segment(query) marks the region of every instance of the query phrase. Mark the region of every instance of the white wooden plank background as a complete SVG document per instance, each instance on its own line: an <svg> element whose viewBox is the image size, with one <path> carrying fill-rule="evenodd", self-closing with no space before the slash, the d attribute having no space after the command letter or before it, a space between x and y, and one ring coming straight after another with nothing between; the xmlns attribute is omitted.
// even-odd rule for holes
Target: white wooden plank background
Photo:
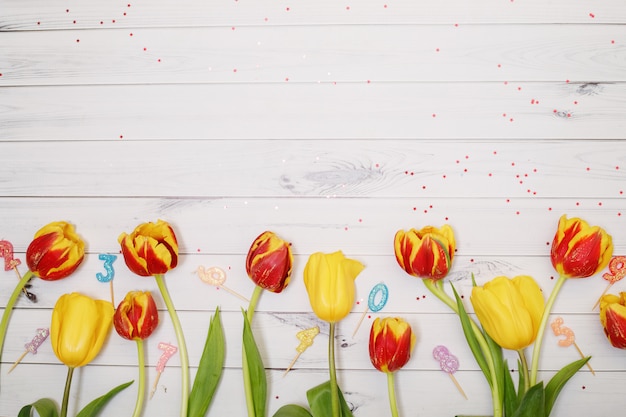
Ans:
<svg viewBox="0 0 626 417"><path fill-rule="evenodd" d="M532 274L547 294L555 281L548 252L559 215L580 216L613 234L616 255L625 254L626 8L622 1L452 0L433 2L383 1L338 2L153 0L121 1L0 0L0 238L10 240L21 260L35 230L52 220L70 220L88 243L85 263L73 277L57 282L34 281L37 305L21 298L12 317L0 367L0 416L15 416L21 406L42 397L61 398L65 372L47 344L7 375L7 370L37 329L48 324L52 306L61 294L75 290L106 300L110 290L94 278L103 266L97 254L118 252L117 236L142 222L164 218L175 226L181 245L181 263L166 279L186 332L194 375L210 317L218 304L222 310L228 348L224 375L209 415L244 416L243 391L240 360L242 300L201 282L194 272L198 266L220 266L228 272L227 287L249 296L254 286L245 273L244 259L251 241L263 230L273 230L294 244L295 262L293 282L283 294L262 294L254 325L269 380L268 416L285 403L306 404L305 390L327 379L327 327L312 314L301 278L309 254L340 249L367 265L356 282L358 300L350 316L340 323L337 338L340 383L357 417L388 415L385 378L371 367L367 354L368 327L377 315L370 313L356 336L352 336L370 289L382 280L390 287L390 300L380 314L406 317L419 337L414 357L397 376L401 415L447 416L490 413L488 388L463 340L458 320L415 279L407 276L395 263L392 240L396 230L448 223L455 229L459 249L449 278L466 297L472 272L480 284L498 275ZM578 345L591 359L595 377L585 367L563 391L553 415L607 416L625 407L626 352L615 350L606 341L593 306L606 284L599 276L566 284L553 310L576 332ZM99 356L76 375L70 407L72 413L115 384L136 378L136 346L113 333ZM179 405L179 361L174 357L160 380L155 398L146 402L145 416L176 416ZM556 336L546 334L540 372L547 378L578 355L573 348L558 348ZM460 358L459 380L470 399L464 400L431 356L432 347L443 343ZM163 304L159 299L162 323L146 345L150 385L159 355L158 342L176 340ZM115 300L134 289L157 290L153 280L134 276L116 260ZM320 323L323 332L286 377L281 376L296 352L295 332ZM134 405L136 389L133 385L107 406L104 416L127 415ZM5 305L17 279L10 270L0 278L0 307ZM612 291L626 290L621 282Z"/></svg>

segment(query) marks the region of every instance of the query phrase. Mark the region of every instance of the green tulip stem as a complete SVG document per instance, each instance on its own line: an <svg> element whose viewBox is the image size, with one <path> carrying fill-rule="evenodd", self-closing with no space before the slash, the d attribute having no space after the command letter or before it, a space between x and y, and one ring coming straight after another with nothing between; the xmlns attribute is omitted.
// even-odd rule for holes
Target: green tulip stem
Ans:
<svg viewBox="0 0 626 417"><path fill-rule="evenodd" d="M252 389L252 384L247 356L245 350L245 346L242 346L242 370L244 382L244 388L246 399L247 412L249 417L254 417L256 413L254 403ZM248 308L246 312L246 318L250 326L252 326L252 321L258 301L263 290L261 286L256 286L250 299Z"/></svg>
<svg viewBox="0 0 626 417"><path fill-rule="evenodd" d="M170 316L175 332L177 340L180 358L182 376L181 397L181 409L180 413L181 417L187 417L189 390L189 359L184 336L181 324L168 291L165 285L163 274L156 274L154 276Z"/></svg>
<svg viewBox="0 0 626 417"><path fill-rule="evenodd" d="M524 385L523 389L524 389L523 393L527 392L530 387L529 374L528 364L525 352L525 349L521 349L517 350L520 362L520 371L524 376Z"/></svg>
<svg viewBox="0 0 626 417"><path fill-rule="evenodd" d="M68 407L69 397L72 380L73 373L75 368L68 366L68 371L67 373L65 386L60 414L60 417L67 417Z"/></svg>
<svg viewBox="0 0 626 417"><path fill-rule="evenodd" d="M248 309L246 313L250 325L252 324L252 320L256 309L256 304L257 306L261 293L262 295L263 288L259 286L255 286L255 288L251 297L249 304Z"/></svg>
<svg viewBox="0 0 626 417"><path fill-rule="evenodd" d="M137 417L141 416L145 395L145 360L143 340L138 338L136 341L137 346L138 358L139 378L137 398L135 408L132 417Z"/></svg>
<svg viewBox="0 0 626 417"><path fill-rule="evenodd" d="M540 352L544 333L552 308L559 292L567 279L565 275L560 275L546 303L537 334L536 340L533 349L530 379L530 385L531 387L535 385L537 380L538 368Z"/></svg>
<svg viewBox="0 0 626 417"><path fill-rule="evenodd" d="M388 394L391 411L392 417L399 417L395 388L394 373L390 372L386 372L387 376Z"/></svg>
<svg viewBox="0 0 626 417"><path fill-rule="evenodd" d="M29 270L20 280L11 295L5 308L2 318L0 322L0 359L2 355L3 346L7 330L10 317L13 309L21 292L22 292L25 286L32 277L33 273Z"/></svg>
<svg viewBox="0 0 626 417"><path fill-rule="evenodd" d="M491 379L489 383L492 393L492 397L494 417L498 417L503 415L499 385L497 382L498 376L496 372L494 360L486 340L481 330L473 319L469 318L472 329L487 363ZM448 306L458 315L459 311L456 301L446 294L443 288L443 280L436 280L426 278L422 280L427 288L433 294Z"/></svg>
<svg viewBox="0 0 626 417"><path fill-rule="evenodd" d="M329 344L328 349L329 365L330 379L331 401L332 417L340 417L340 408L338 390L338 386L336 373L335 358L335 323L330 321L329 326Z"/></svg>
<svg viewBox="0 0 626 417"><path fill-rule="evenodd" d="M436 281L432 279L424 278L423 281L425 285L430 292L438 298L454 311L455 313L459 313L457 305L455 301L450 297L446 294L442 287L442 280Z"/></svg>

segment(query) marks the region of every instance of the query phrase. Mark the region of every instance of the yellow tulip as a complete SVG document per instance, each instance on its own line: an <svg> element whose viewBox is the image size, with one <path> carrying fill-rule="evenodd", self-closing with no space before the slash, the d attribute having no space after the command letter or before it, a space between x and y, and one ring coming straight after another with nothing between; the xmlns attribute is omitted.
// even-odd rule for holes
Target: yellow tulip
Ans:
<svg viewBox="0 0 626 417"><path fill-rule="evenodd" d="M545 306L544 298L540 288L531 276L518 276L512 279L500 275L482 286L477 286L472 289L471 302L478 318L485 331L497 344L506 349L519 350L528 346L535 341Z"/></svg>
<svg viewBox="0 0 626 417"><path fill-rule="evenodd" d="M359 273L364 269L364 265L356 260L346 258L341 251L328 254L318 252L311 255L304 269L304 281L313 311L320 319L332 323L342 320L352 309L355 296L355 287L354 282Z"/></svg>
<svg viewBox="0 0 626 417"><path fill-rule="evenodd" d="M50 337L53 351L59 360L71 368L81 367L91 362L100 351L110 331L114 312L112 303L101 300L95 300L87 296L77 293L63 294L57 301L53 310L50 331Z"/></svg>

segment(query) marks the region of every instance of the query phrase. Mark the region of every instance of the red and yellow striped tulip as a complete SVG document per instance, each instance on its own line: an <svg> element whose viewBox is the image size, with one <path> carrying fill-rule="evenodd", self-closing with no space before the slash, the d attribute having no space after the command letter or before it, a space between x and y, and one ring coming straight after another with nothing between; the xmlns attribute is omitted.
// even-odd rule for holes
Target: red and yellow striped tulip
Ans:
<svg viewBox="0 0 626 417"><path fill-rule="evenodd" d="M399 265L410 275L422 278L428 278L434 280L439 280L445 277L450 270L455 251L455 242L453 230L449 225L445 225L440 228L431 226L427 226L419 230L411 229L409 231L399 230L396 234L394 240L394 246L396 259Z"/></svg>
<svg viewBox="0 0 626 417"><path fill-rule="evenodd" d="M611 294L604 295L600 301L600 319L606 335L612 346L621 349L626 349L626 292L621 292L619 296Z"/></svg>
<svg viewBox="0 0 626 417"><path fill-rule="evenodd" d="M257 286L275 293L279 293L283 291L289 283L291 275L293 263L293 257L290 244L279 237L274 233L270 231L265 231L254 240L248 252L246 260L246 270L248 275Z"/></svg>
<svg viewBox="0 0 626 417"><path fill-rule="evenodd" d="M416 342L416 337L408 323L404 320L400 318L386 317L382 319L376 318L371 327L369 343L369 351L370 359L374 367L381 372L390 373L394 372L400 369L409 361Z"/></svg>
<svg viewBox="0 0 626 417"><path fill-rule="evenodd" d="M113 323L118 334L122 337L129 340L143 340L150 336L157 326L159 322L158 312L155 301L149 291L129 291L118 306L114 314Z"/></svg>
<svg viewBox="0 0 626 417"><path fill-rule="evenodd" d="M159 274L164 274L177 266L178 260L178 243L174 232L171 226L166 222L159 219L157 223L144 223L137 226L131 234L122 233L118 238L126 265L134 273L141 276L151 276Z"/></svg>
<svg viewBox="0 0 626 417"><path fill-rule="evenodd" d="M598 226L591 226L580 218L567 219L565 214L559 219L558 228L553 241L551 251L551 262L556 271L562 276L569 278L582 278L592 276L607 266L610 261L613 251L613 245L611 236Z"/></svg>
<svg viewBox="0 0 626 417"><path fill-rule="evenodd" d="M28 247L26 253L26 261L30 271L42 279L51 281L67 277L80 265L84 258L85 248L85 243L75 231L73 225L63 221L59 221L50 223L36 232L33 240Z"/></svg>

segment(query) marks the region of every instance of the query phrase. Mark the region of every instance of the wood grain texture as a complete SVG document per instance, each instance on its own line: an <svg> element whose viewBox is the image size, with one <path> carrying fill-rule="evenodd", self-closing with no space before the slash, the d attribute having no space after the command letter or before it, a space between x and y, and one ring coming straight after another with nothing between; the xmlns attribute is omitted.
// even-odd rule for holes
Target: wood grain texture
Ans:
<svg viewBox="0 0 626 417"><path fill-rule="evenodd" d="M88 196L93 197L171 197L196 199L241 198L353 197L414 199L420 209L429 207L418 200L456 197L508 199L578 198L581 186L590 189L585 198L606 201L623 197L626 174L626 144L620 141L594 140L568 141L505 141L359 140L187 140L177 139L148 142L142 140L41 142L24 141L0 143L0 160L7 172L16 172L10 181L0 182L0 194L13 196L36 197ZM88 172L90 175L72 175L76 172Z"/></svg>
<svg viewBox="0 0 626 417"><path fill-rule="evenodd" d="M300 2L263 0L252 2L237 1L199 2L192 0L184 0L174 3L168 0L108 1L101 0L89 2L89 6L77 3L55 0L42 3L36 0L21 2L14 0L3 0L3 15L0 19L0 30L8 31L21 30L48 30L73 28L164 27L209 26L325 25L332 24L372 25L383 24L448 24L508 24L513 23L538 24L587 23L587 24L606 23L618 24L626 22L626 15L620 2L610 1L599 3L592 0L572 2L557 0L548 3L538 0L519 2L492 0L483 0L469 4L461 0L443 0L437 3L402 1L362 1L356 4L338 3L331 0L323 0L310 4Z"/></svg>
<svg viewBox="0 0 626 417"><path fill-rule="evenodd" d="M6 33L0 39L0 48L5 51L5 59L0 61L4 72L2 83L8 85L211 83L281 83L359 82L382 83L495 81L506 82L590 82L594 81L623 82L626 73L625 46L613 40L626 38L626 26L584 25L557 25L499 25L484 26L378 25L333 26L319 27L295 26L192 28L149 28L136 30L120 29L60 30L43 34L39 31Z"/></svg>
<svg viewBox="0 0 626 417"><path fill-rule="evenodd" d="M510 84L485 82L481 83L401 83L367 84L365 80L352 83L295 84L283 83L222 85L176 85L5 87L0 98L0 126L6 141L29 140L45 141L142 139L147 140L177 139L285 139L290 140L313 139L470 139L541 140L564 139L620 139L626 123L623 116L626 111L626 84L580 83L532 83Z"/></svg>
<svg viewBox="0 0 626 417"><path fill-rule="evenodd" d="M408 366L396 374L401 416L489 415L491 408L488 387L464 340L457 316L398 266L392 248L396 230L450 224L455 231L457 250L445 290L455 286L471 312L472 275L479 285L497 276L533 275L546 295L553 289L556 275L548 254L560 215L579 216L612 234L616 255L626 255L626 8L622 1L509 0L376 1L342 2L153 0L121 1L0 0L0 238L11 241L21 261L35 231L52 220L69 220L88 244L86 259L74 275L58 282L32 281L37 304L20 297L12 316L0 365L0 416L15 416L24 404L46 396L60 401L66 371L46 343L9 374L5 373L39 328L48 324L56 299L71 290L108 300L111 289L95 278L104 268L99 253L117 254L113 289L116 303L130 290L159 291L153 279L134 276L124 265L116 238L142 222L163 219L174 225L180 244L180 264L165 277L186 334L194 376L211 316L219 305L227 341L226 369L208 416L246 416L241 367L242 310L247 302L199 280L197 268L215 266L227 272L226 287L248 298L255 287L245 272L245 256L255 236L269 229L291 242L295 257L293 279L283 294L262 294L253 326L268 377L268 416L287 403L306 405L306 390L328 379L328 327L312 314L302 277L309 254L339 250L367 265L355 283L357 300L347 318L339 323L336 338L340 385L356 417L389 415L385 377L371 366L367 349L369 328L376 316L400 316L410 322L419 339ZM563 390L552 416L607 416L625 407L626 354L609 345L593 305L608 284L600 275L567 282L557 300L551 318L562 317L595 370L582 369ZM115 385L137 378L135 345L112 333L98 358L75 374L70 415ZM160 378L155 398L146 401L144 416L167 417L179 414L180 360L175 355ZM539 375L547 380L561 367L579 357L575 349L557 346L558 338L547 329ZM146 344L149 386L155 380L160 341L173 343L176 338L163 301L157 296L161 324ZM431 355L433 347L443 343L461 360L456 377L470 398L465 401ZM354 336L370 290L381 281L389 287L391 298L380 313L368 313ZM319 324L322 332L285 377L282 373L296 354L296 332ZM128 415L135 402L135 383L106 406L103 416ZM5 306L17 280L11 271L0 271L0 307ZM609 291L625 291L623 281ZM505 352L511 365L517 356Z"/></svg>

